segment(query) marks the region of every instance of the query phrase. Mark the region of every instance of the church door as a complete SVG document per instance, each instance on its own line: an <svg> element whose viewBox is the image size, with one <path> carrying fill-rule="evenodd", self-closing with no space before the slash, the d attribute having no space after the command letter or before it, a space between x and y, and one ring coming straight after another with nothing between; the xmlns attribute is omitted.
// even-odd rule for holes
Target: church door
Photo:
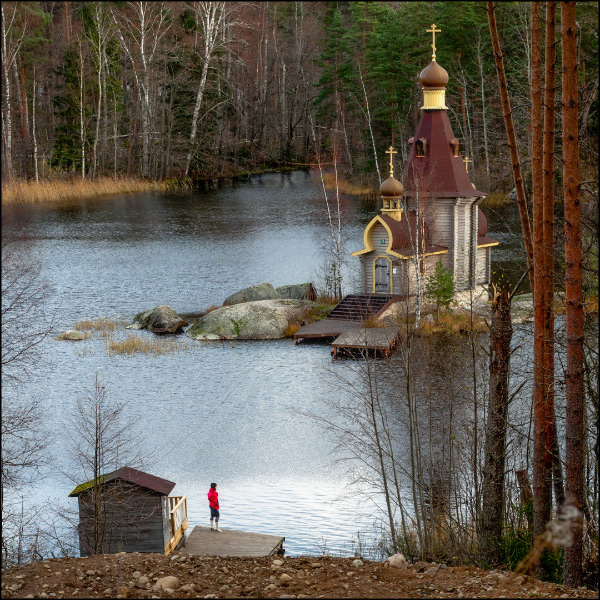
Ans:
<svg viewBox="0 0 600 600"><path fill-rule="evenodd" d="M375 293L382 293L389 294L391 291L390 278L391 272L389 259L382 257L376 259L374 268L375 272Z"/></svg>

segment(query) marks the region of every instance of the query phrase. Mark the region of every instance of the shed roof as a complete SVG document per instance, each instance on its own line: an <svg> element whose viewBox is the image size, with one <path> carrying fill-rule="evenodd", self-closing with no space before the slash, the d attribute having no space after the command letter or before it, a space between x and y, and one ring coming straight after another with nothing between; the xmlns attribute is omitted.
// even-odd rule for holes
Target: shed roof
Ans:
<svg viewBox="0 0 600 600"><path fill-rule="evenodd" d="M98 482L102 485L118 479L140 486L163 495L168 495L176 485L175 483L135 469L131 467L126 466L114 471L100 476ZM94 478L77 486L69 495L69 497L74 497L90 489L94 486Z"/></svg>
<svg viewBox="0 0 600 600"><path fill-rule="evenodd" d="M408 196L414 196L417 186L424 196L444 198L471 197L482 197L487 194L475 189L466 170L465 165L461 156L454 156L450 143L455 138L446 110L428 110L423 112L418 128L414 136L414 140L424 139L428 141L424 157L415 157L415 143L411 145L402 178L404 182L405 192Z"/></svg>

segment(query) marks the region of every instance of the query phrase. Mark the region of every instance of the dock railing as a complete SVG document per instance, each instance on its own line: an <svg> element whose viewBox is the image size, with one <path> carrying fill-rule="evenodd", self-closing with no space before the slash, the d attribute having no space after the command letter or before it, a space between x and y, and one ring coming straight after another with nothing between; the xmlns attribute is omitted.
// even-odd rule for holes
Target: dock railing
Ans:
<svg viewBox="0 0 600 600"><path fill-rule="evenodd" d="M171 538L165 549L165 554L168 554L174 550L179 542L183 537L188 526L187 507L187 496L169 496L171 534Z"/></svg>

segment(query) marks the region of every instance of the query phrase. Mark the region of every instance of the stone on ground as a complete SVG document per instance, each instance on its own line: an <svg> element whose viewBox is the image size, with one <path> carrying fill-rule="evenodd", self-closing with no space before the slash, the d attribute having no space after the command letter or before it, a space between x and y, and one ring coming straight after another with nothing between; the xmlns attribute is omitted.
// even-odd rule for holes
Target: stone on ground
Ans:
<svg viewBox="0 0 600 600"><path fill-rule="evenodd" d="M186 332L186 336L198 340L247 339L276 339L283 338L290 323L301 321L314 303L306 300L297 300L279 299L248 302L224 307L214 310L202 317L198 323L190 327Z"/></svg>
<svg viewBox="0 0 600 600"><path fill-rule="evenodd" d="M294 299L316 300L316 295L314 288L310 282L292 285L281 286L275 289L281 298Z"/></svg>
<svg viewBox="0 0 600 600"><path fill-rule="evenodd" d="M132 324L126 327L128 329L142 329L146 328L155 333L177 333L182 331L183 327L186 327L189 323L180 317L171 307L164 305L160 305L151 309L141 312L136 315Z"/></svg>
<svg viewBox="0 0 600 600"><path fill-rule="evenodd" d="M388 564L392 567L403 569L407 569L408 565L407 561L404 555L400 553L397 553L392 556L388 557L387 560Z"/></svg>
<svg viewBox="0 0 600 600"><path fill-rule="evenodd" d="M281 296L270 283L262 283L257 285L249 287L237 292L225 299L222 306L228 306L243 303L264 300L279 299Z"/></svg>
<svg viewBox="0 0 600 600"><path fill-rule="evenodd" d="M169 588L174 590L180 588L180 582L178 578L174 576L169 576L158 579L156 582L156 585L164 589Z"/></svg>

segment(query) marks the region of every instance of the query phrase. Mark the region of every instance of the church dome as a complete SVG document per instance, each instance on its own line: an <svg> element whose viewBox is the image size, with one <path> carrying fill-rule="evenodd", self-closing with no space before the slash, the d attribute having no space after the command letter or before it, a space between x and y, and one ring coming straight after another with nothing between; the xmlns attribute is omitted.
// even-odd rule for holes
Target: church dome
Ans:
<svg viewBox="0 0 600 600"><path fill-rule="evenodd" d="M423 87L445 87L449 79L447 71L434 60L425 68L421 71L419 79Z"/></svg>
<svg viewBox="0 0 600 600"><path fill-rule="evenodd" d="M380 194L385 197L395 197L403 195L404 189L402 183L396 179L392 176L391 176L383 182L380 187Z"/></svg>

